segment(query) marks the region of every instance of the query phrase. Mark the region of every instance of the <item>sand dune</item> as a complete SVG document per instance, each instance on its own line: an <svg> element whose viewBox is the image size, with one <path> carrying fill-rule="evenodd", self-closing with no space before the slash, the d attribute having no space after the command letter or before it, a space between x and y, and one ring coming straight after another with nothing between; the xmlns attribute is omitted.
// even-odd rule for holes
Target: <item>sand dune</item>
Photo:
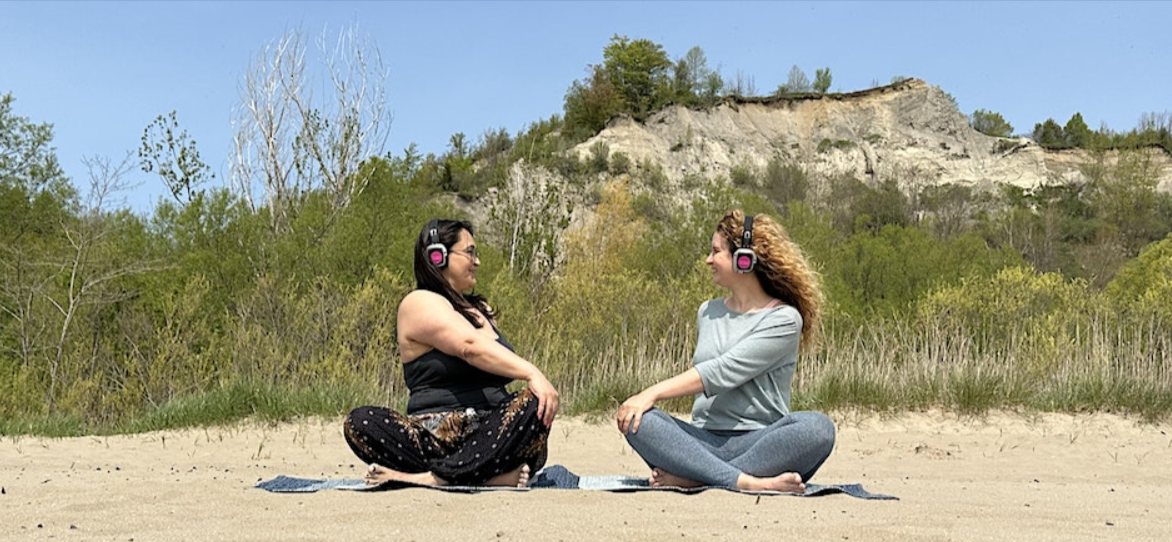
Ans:
<svg viewBox="0 0 1172 542"><path fill-rule="evenodd" d="M833 413L840 430L836 449L814 482L862 484L870 491L897 495L900 501L866 501L839 494L812 498L747 496L718 490L691 495L657 492L622 494L602 492L541 490L464 495L417 489L378 493L328 491L311 494L274 494L253 488L256 482L277 476L356 478L362 469L339 436L339 420L313 420L275 426L255 424L111 437L68 438L9 437L0 444L0 540L124 541L429 540L881 540L989 540L1169 540L1172 534L1172 427L1108 414L1048 415L993 414L974 419L931 411L890 416ZM646 469L611 424L564 417L554 424L550 460L583 475L644 474Z"/></svg>

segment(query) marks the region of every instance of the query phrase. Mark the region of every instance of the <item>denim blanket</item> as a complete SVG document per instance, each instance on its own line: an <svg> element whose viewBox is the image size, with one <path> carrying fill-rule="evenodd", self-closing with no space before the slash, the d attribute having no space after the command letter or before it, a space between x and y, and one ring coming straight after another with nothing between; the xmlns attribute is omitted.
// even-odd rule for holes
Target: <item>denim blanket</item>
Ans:
<svg viewBox="0 0 1172 542"><path fill-rule="evenodd" d="M805 493L799 494L765 491L744 491L731 488L708 486L693 488L653 487L649 485L647 479L629 476L579 476L560 465L550 465L531 477L529 488L476 486L426 486L407 482L391 481L368 487L362 479L312 479L281 476L258 483L255 487L277 493L305 493L331 489L361 491L382 491L411 488L424 488L448 492L471 493L490 491L531 491L539 489L588 490L619 492L652 491L667 491L686 494L695 494L709 490L720 490L752 495L786 495L810 497L841 493L862 499L875 500L899 500L894 496L869 492L859 484L807 484Z"/></svg>

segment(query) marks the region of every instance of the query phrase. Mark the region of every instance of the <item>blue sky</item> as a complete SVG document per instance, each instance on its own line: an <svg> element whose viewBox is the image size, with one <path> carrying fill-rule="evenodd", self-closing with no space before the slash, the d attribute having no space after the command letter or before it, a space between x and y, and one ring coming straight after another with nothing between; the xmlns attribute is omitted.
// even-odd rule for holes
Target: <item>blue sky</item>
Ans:
<svg viewBox="0 0 1172 542"><path fill-rule="evenodd" d="M394 118L387 150L397 154L414 141L422 152L443 153L452 133L463 132L473 141L486 131L503 128L515 135L533 122L561 112L565 91L594 64L613 35L655 41L675 60L697 45L728 81L741 74L765 95L784 82L792 65L799 65L812 81L815 68L830 67L835 91L854 91L889 82L893 76L919 77L953 95L964 114L982 108L1000 113L1022 134L1049 117L1063 124L1078 111L1090 127L1125 131L1135 127L1142 113L1172 111L1172 65L1165 58L1172 49L1171 2L924 2L765 2L685 2L455 1L73 2L39 1L0 1L0 94L13 93L15 114L54 125L58 158L76 186L87 186L82 157L121 158L139 147L144 128L159 115L174 111L220 182L228 178L232 112L244 72L266 44L297 27L309 36L355 23L375 41L389 69L389 102ZM137 187L123 196L126 207L149 213L165 192L159 179L135 169L130 174Z"/></svg>

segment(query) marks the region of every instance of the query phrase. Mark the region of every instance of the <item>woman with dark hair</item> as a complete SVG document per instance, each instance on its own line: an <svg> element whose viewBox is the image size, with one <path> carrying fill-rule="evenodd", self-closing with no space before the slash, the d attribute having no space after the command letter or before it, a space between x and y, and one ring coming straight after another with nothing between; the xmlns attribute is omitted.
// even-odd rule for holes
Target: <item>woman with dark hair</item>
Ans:
<svg viewBox="0 0 1172 542"><path fill-rule="evenodd" d="M473 293L479 261L471 223L433 218L424 228L417 239L414 255L415 288L400 303L397 316L397 338L409 398L405 415L383 407L364 406L354 409L344 422L345 439L356 455L369 465L365 477L369 485L394 480L427 485L480 485L527 486L529 474L538 470L546 463L548 433L559 407L559 394L538 368L518 355L496 327L495 314L482 296ZM514 380L527 380L528 388L509 395L505 386Z"/></svg>
<svg viewBox="0 0 1172 542"><path fill-rule="evenodd" d="M782 226L764 214L749 218L736 209L722 218L715 229L706 261L715 284L730 291L730 296L703 302L698 311L697 342L690 370L651 386L626 400L615 415L619 429L652 470L650 485L688 487L704 485L800 493L834 448L835 424L821 412L790 412L791 384L799 353L815 346L820 316L821 296L816 273L810 268L800 248L790 240ZM655 401L695 395L690 424L654 408Z"/></svg>

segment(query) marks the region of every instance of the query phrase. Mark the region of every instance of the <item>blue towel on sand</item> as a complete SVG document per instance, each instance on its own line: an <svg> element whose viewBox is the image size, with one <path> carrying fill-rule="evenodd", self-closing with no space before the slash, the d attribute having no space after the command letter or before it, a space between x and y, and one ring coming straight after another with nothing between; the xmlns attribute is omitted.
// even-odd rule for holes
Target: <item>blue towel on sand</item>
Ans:
<svg viewBox="0 0 1172 542"><path fill-rule="evenodd" d="M841 493L862 499L875 500L899 500L894 496L868 492L859 484L807 484L805 494L797 494L768 491L744 491L731 488L708 486L694 488L652 487L645 478L626 476L579 476L560 465L552 465L543 469L531 478L529 487L525 488L478 486L428 486L405 482L389 481L373 486L367 486L362 479L310 479L281 476L258 483L255 487L277 493L298 493L313 492L330 489L364 491L383 491L410 488L424 488L449 492L472 493L487 491L530 491L538 489L561 489L596 490L616 492L653 491L668 491L686 494L696 494L710 489L729 491L752 495L790 495L807 497Z"/></svg>

